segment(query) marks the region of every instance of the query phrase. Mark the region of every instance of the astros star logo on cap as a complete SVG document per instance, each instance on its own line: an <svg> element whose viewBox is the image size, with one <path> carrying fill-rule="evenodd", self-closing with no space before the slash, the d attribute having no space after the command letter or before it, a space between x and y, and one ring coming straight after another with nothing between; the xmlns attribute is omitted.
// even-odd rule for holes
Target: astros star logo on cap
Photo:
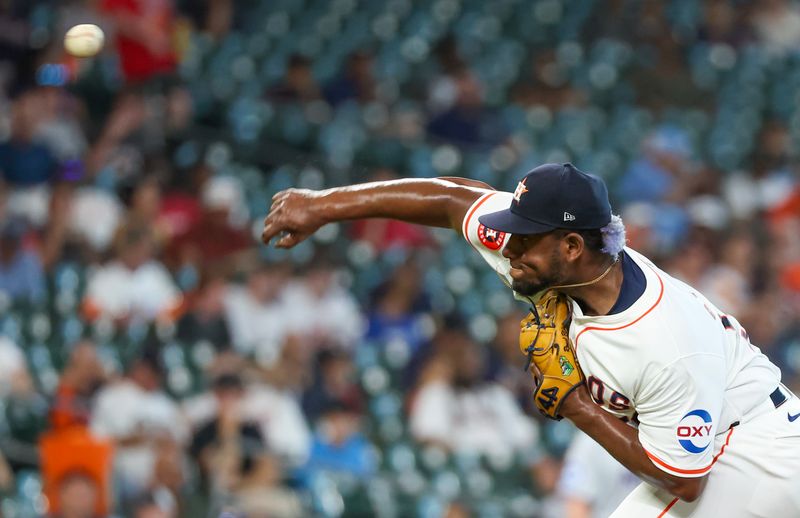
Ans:
<svg viewBox="0 0 800 518"><path fill-rule="evenodd" d="M529 191L525 184L527 177L519 182L513 195L514 200L519 204L521 196L525 193Z"/></svg>

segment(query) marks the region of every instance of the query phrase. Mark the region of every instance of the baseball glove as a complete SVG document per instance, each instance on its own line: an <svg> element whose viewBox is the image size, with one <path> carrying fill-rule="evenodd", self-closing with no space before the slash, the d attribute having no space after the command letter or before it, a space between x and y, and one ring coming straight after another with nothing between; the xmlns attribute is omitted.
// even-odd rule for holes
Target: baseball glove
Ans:
<svg viewBox="0 0 800 518"><path fill-rule="evenodd" d="M566 296L551 290L543 295L527 317L521 321L520 350L527 355L526 371L530 370L536 383L534 394L535 404L543 415L556 420L560 420L559 409L563 401L571 391L583 384L584 377L580 370L575 353L568 334L571 317L571 306ZM531 364L535 365L536 369L531 369Z"/></svg>

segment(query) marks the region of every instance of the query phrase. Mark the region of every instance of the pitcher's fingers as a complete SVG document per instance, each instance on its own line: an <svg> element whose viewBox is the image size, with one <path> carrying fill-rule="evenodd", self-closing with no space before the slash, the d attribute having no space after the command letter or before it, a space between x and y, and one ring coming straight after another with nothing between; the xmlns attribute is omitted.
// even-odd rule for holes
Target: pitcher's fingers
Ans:
<svg viewBox="0 0 800 518"><path fill-rule="evenodd" d="M300 241L294 233L289 232L284 235L277 241L275 246L278 248L290 248L296 245Z"/></svg>
<svg viewBox="0 0 800 518"><path fill-rule="evenodd" d="M273 195L272 200L275 201L279 199L285 198L288 194L288 188L287 190L283 190L279 191Z"/></svg>
<svg viewBox="0 0 800 518"><path fill-rule="evenodd" d="M262 232L262 242L268 245L271 240L281 232L282 228L274 218L267 216L264 222L264 228Z"/></svg>

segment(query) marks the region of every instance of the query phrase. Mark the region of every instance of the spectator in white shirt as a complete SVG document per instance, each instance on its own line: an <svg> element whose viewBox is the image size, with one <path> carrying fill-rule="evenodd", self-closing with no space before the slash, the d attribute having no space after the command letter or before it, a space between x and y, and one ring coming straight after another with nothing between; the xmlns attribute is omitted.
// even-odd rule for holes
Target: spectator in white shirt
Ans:
<svg viewBox="0 0 800 518"><path fill-rule="evenodd" d="M0 398L6 398L11 391L12 385L12 381L27 370L27 363L23 352L18 345L6 336L0 336Z"/></svg>
<svg viewBox="0 0 800 518"><path fill-rule="evenodd" d="M287 317L291 333L311 339L319 345L338 346L347 349L352 349L363 335L366 329L366 321L354 297L345 287L341 277L333 266L321 258L312 262L303 277L294 280L288 284L284 291L284 302L287 309Z"/></svg>
<svg viewBox="0 0 800 518"><path fill-rule="evenodd" d="M231 285L226 292L224 299L224 311L227 324L235 349L241 354L254 357L259 364L265 367L272 366L280 356L282 347L289 331L286 315L286 308L281 297L282 290L290 273L287 265L277 264L263 264L250 274L244 286Z"/></svg>
<svg viewBox="0 0 800 518"><path fill-rule="evenodd" d="M538 430L534 421L523 413L510 392L500 384L482 379L483 354L480 348L463 331L450 329L440 335L437 342L446 341L423 369L419 388L412 401L410 413L410 429L414 438L421 442L434 443L454 452L468 452L502 457L510 459L519 454L525 454L528 461L535 460L529 455L537 450Z"/></svg>
<svg viewBox="0 0 800 518"><path fill-rule="evenodd" d="M114 472L120 483L121 495L123 499L135 497L149 486L153 479L159 451L163 449L163 442L170 441L183 445L188 437L188 429L176 403L162 391L163 368L157 350L148 350L133 362L124 378L105 386L99 393L93 409L90 426L95 435L113 440L115 444Z"/></svg>
<svg viewBox="0 0 800 518"><path fill-rule="evenodd" d="M182 297L167 269L159 262L154 259L154 238L151 228L138 225L126 225L121 228L116 239L116 257L93 273L89 278L84 306L86 314L89 319L106 316L118 322L142 321L148 322L158 318L173 319L182 301Z"/></svg>

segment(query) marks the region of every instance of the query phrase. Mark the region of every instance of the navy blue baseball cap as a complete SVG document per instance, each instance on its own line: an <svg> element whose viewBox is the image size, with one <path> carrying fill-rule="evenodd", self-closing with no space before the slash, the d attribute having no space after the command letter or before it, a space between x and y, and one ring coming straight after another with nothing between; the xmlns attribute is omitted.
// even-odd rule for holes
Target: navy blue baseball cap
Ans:
<svg viewBox="0 0 800 518"><path fill-rule="evenodd" d="M570 163L564 164L544 164L533 169L518 183L510 208L480 216L478 221L486 227L499 231L515 234L535 234L544 233L559 228L578 230L598 229L607 225L611 220L611 209L606 186L600 178L583 172Z"/></svg>

